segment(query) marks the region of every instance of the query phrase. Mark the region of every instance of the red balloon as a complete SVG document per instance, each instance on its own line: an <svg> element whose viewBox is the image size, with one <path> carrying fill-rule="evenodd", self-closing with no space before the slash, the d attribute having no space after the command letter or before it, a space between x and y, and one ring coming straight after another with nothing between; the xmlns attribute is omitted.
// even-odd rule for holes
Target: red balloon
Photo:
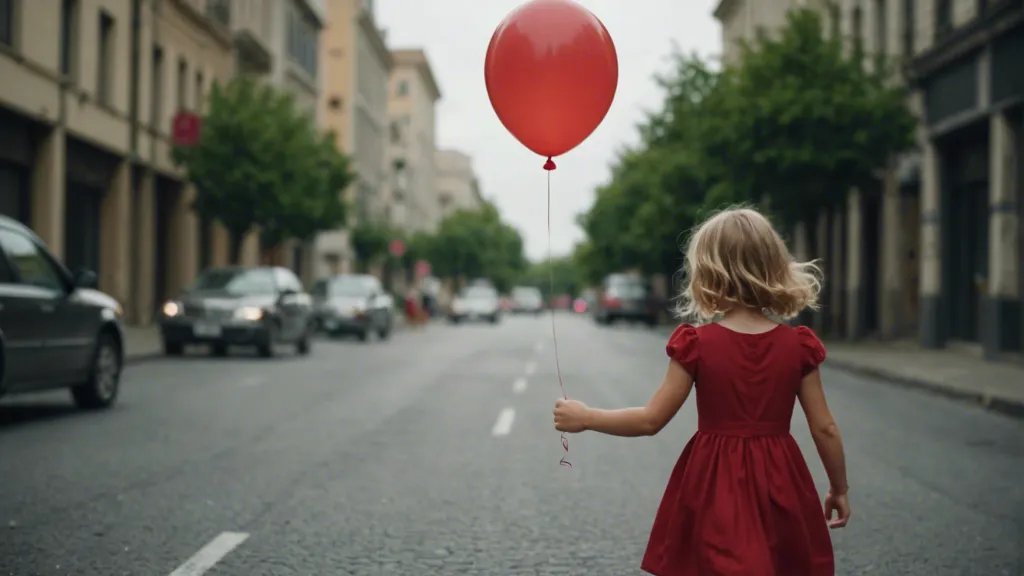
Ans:
<svg viewBox="0 0 1024 576"><path fill-rule="evenodd" d="M485 60L485 80L491 103L503 125L525 146L541 156L554 157L570 151L586 139L604 119L613 101L618 81L618 62L614 44L606 28L596 16L573 0L533 0L510 13L500 24L492 36Z"/></svg>

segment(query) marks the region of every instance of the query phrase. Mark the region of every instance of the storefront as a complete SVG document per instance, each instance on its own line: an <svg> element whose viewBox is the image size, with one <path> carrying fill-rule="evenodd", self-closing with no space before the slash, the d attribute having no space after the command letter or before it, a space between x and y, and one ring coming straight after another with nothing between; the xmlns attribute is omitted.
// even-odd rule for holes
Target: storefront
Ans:
<svg viewBox="0 0 1024 576"><path fill-rule="evenodd" d="M32 122L0 108L0 214L26 223L30 221L31 213L31 169L33 162Z"/></svg>

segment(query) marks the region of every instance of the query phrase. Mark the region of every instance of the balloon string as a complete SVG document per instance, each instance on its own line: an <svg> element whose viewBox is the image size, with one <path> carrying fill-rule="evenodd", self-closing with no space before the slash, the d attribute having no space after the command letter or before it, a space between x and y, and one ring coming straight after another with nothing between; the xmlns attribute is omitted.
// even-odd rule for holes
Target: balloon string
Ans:
<svg viewBox="0 0 1024 576"><path fill-rule="evenodd" d="M552 251L551 226L551 169L547 170L547 222L548 244L549 290L549 297L554 299L554 271ZM560 367L560 360L558 346L554 304L550 303L550 313L557 378L563 398L568 400ZM572 464L568 457L569 449L567 433L561 433L561 442L565 454L560 461L560 465L572 468Z"/></svg>

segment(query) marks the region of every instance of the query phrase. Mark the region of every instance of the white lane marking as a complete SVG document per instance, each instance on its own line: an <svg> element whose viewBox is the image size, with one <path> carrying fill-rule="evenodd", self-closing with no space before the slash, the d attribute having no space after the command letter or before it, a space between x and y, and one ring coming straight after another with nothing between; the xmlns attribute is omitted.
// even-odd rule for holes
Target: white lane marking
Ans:
<svg viewBox="0 0 1024 576"><path fill-rule="evenodd" d="M200 576L208 571L235 548L249 538L249 534L236 532L222 532L209 543L183 564L176 569L170 576Z"/></svg>
<svg viewBox="0 0 1024 576"><path fill-rule="evenodd" d="M543 343L541 342L537 342L534 348L536 353L540 353L543 349Z"/></svg>
<svg viewBox="0 0 1024 576"><path fill-rule="evenodd" d="M265 381L261 376L251 375L243 378L240 382L241 386L245 387L249 387L262 385Z"/></svg>
<svg viewBox="0 0 1024 576"><path fill-rule="evenodd" d="M497 419L492 429L492 435L498 437L508 435L511 430L515 415L514 409L510 408L504 408L499 414Z"/></svg>
<svg viewBox="0 0 1024 576"><path fill-rule="evenodd" d="M518 378L513 385L513 392L519 394L524 392L527 388L527 378Z"/></svg>
<svg viewBox="0 0 1024 576"><path fill-rule="evenodd" d="M536 371L537 366L536 362L530 362L526 365L525 370L525 372L527 376L532 376Z"/></svg>

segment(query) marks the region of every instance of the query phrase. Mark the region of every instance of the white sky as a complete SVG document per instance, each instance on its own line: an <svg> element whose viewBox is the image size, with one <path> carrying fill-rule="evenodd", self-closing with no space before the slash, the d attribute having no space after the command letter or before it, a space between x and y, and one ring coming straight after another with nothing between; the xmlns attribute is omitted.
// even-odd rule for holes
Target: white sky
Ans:
<svg viewBox="0 0 1024 576"><path fill-rule="evenodd" d="M509 12L524 2L517 0L376 0L378 26L387 29L387 41L391 48L420 47L426 50L443 95L437 109L437 146L460 149L472 155L484 196L495 202L508 222L518 228L524 239L528 256L535 261L546 257L548 248L543 160L526 149L505 130L490 106L483 78L483 64L487 45L496 26ZM619 147L636 142L636 126L643 118L643 110L659 107L662 97L651 76L666 69L673 41L685 52L695 51L708 57L720 51L720 28L711 14L718 0L580 0L604 22L617 46L619 62L619 87L609 115L586 142L559 159L552 180L551 246L556 256L569 253L583 235L575 223L575 215L586 210L592 202L595 188L608 179L608 166Z"/></svg>

